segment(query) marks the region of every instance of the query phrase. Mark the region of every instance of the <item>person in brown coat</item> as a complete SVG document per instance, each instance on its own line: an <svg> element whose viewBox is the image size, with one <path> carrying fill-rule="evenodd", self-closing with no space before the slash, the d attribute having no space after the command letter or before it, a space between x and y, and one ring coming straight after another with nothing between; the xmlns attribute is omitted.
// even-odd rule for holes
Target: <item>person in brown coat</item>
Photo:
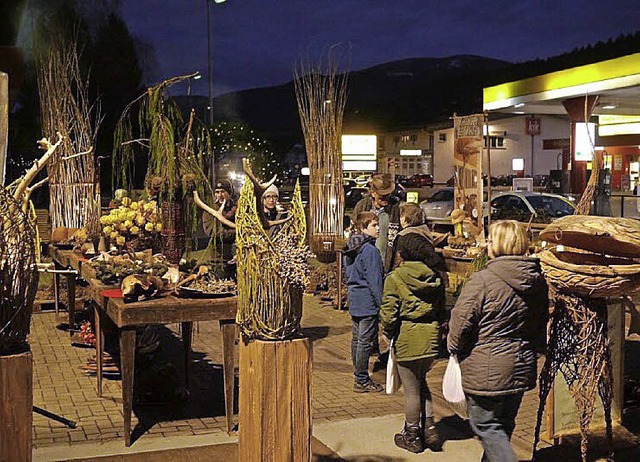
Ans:
<svg viewBox="0 0 640 462"><path fill-rule="evenodd" d="M462 385L468 400L468 411L471 428L481 440L484 450L482 461L517 461L509 440L515 427L515 420L524 392L535 388L537 372L537 353L544 351L548 310L548 289L537 258L527 256L530 244L526 232L518 222L510 220L494 223L489 230L489 261L486 268L472 275L467 281L452 311L448 337L448 351L459 358L462 375Z"/></svg>

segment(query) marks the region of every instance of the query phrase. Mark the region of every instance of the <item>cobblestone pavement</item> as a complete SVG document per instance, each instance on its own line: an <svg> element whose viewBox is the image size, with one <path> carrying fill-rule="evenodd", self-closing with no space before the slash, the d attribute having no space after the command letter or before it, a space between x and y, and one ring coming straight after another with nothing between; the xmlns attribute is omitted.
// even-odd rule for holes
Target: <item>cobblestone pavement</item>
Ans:
<svg viewBox="0 0 640 462"><path fill-rule="evenodd" d="M95 377L88 377L81 368L95 355L95 350L71 347L68 333L55 327L66 318L66 313L57 319L54 313L37 313L33 317L30 341L34 358L34 405L77 422L77 429L70 429L38 414L34 415L33 435L35 448L89 442L100 443L123 440L121 381L113 379L104 381L103 398L96 395ZM313 413L314 424L358 418L403 414L404 401L402 391L394 395L354 393L351 361L349 356L351 331L349 315L321 303L318 297L304 296L303 333L314 340ZM194 329L192 379L191 398L172 405L134 405L134 442L157 437L199 435L226 432L222 392L221 338L217 322L202 322ZM526 395L519 414L513 442L522 458L529 458L537 407L537 396L535 390ZM162 343L162 353L176 363L175 372L170 366L164 380L170 383L176 376L182 381L182 366L177 325L156 328ZM441 381L447 361L437 361L428 378L438 418L452 415L441 397ZM136 379L136 396L145 397L144 381L149 379L138 375ZM373 378L384 383L384 371L377 371ZM152 389L164 383L151 380ZM458 420L459 425L464 429L465 424Z"/></svg>

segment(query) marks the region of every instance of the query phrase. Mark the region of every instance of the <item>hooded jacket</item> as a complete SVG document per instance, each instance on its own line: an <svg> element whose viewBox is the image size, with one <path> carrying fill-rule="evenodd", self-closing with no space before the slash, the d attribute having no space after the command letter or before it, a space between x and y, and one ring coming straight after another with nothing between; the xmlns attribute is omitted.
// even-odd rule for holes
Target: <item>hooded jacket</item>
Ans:
<svg viewBox="0 0 640 462"><path fill-rule="evenodd" d="M493 396L519 393L535 388L537 369L536 352L543 352L546 338L546 323L548 315L548 288L540 269L539 261L535 258L518 256L504 256L490 260L486 268L472 275L467 281L452 311L449 325L448 344L449 352L459 357L462 375L462 385L465 392L478 395Z"/></svg>
<svg viewBox="0 0 640 462"><path fill-rule="evenodd" d="M362 234L354 234L349 239L344 256L344 263L348 289L349 307L350 314L356 317L377 315L381 304L384 272L381 254L375 246L375 239Z"/></svg>
<svg viewBox="0 0 640 462"><path fill-rule="evenodd" d="M352 214L352 222L356 220L358 213L366 211L372 211L378 215L380 228L380 233L375 245L380 251L384 265L385 273L391 271L392 251L394 241L400 229L400 201L396 198L391 196L388 205L380 209L376 209L373 204L371 196L367 195L356 204Z"/></svg>
<svg viewBox="0 0 640 462"><path fill-rule="evenodd" d="M386 337L395 339L395 353L398 361L409 361L424 358L436 357L438 350L438 335L439 323L444 305L442 298L444 294L441 289L442 281L435 272L422 262L416 261L407 261L402 263L386 277L384 286L383 299L380 314L382 328Z"/></svg>

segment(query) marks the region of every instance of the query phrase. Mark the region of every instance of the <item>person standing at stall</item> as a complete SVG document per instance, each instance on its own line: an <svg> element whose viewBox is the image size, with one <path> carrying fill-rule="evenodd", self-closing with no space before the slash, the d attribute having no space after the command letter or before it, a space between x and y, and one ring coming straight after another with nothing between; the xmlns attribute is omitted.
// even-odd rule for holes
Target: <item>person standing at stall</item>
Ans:
<svg viewBox="0 0 640 462"><path fill-rule="evenodd" d="M358 393L375 392L382 392L384 388L372 380L368 371L369 360L378 332L379 313L382 295L384 272L381 255L374 244L379 232L378 218L374 212L361 212L356 217L356 233L350 236L344 255L344 261L348 290L349 310L352 320L352 335L351 352L354 371L354 382L353 391Z"/></svg>
<svg viewBox="0 0 640 462"><path fill-rule="evenodd" d="M393 348L397 361L399 375L405 391L405 422L403 430L393 438L396 446L414 453L422 452L426 447L435 451L441 450L441 442L435 426L431 394L426 381L426 375L438 354L439 326L444 310L444 293L442 289L443 281L436 271L425 264L425 247L430 247L430 242L416 232L397 237L397 257L399 264L387 277L385 281L380 315L383 334L394 342Z"/></svg>
<svg viewBox="0 0 640 462"><path fill-rule="evenodd" d="M265 216L269 221L275 221L285 219L287 215L287 212L280 213L277 209L277 204L279 197L279 189L273 184L266 189L263 195L263 205ZM277 233L281 229L282 225L276 225L270 227L268 231L269 238L273 238Z"/></svg>
<svg viewBox="0 0 640 462"><path fill-rule="evenodd" d="M544 352L546 340L546 322L548 314L548 290L538 259L528 256L529 242L526 231L516 221L508 220L491 224L488 249L490 259L485 269L475 273L467 280L452 311L449 325L448 351L459 358L462 378L462 386L468 401L468 412L471 427L482 443L484 450L482 461L517 461L510 444L510 439L515 427L515 421L524 392L535 388L537 373L537 353Z"/></svg>
<svg viewBox="0 0 640 462"><path fill-rule="evenodd" d="M235 252L235 241L236 233L234 229L216 221L214 224L216 245L216 249L222 259L223 275L224 278L232 278L235 274L235 264L234 260ZM230 181L226 179L222 179L215 184L214 195L214 203L213 208L218 211L224 205L222 213L228 220L235 222L235 216L237 208L237 204L233 197L233 187Z"/></svg>

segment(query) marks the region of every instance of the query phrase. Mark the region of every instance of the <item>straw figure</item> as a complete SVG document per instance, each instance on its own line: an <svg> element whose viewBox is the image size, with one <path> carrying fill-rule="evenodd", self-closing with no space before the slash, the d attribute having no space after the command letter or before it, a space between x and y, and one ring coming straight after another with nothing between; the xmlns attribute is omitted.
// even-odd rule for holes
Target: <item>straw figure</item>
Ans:
<svg viewBox="0 0 640 462"><path fill-rule="evenodd" d="M0 187L0 355L20 353L28 350L27 340L32 310L38 283L38 273L36 263L36 236L35 219L29 215L28 203L31 192L42 183L29 187L32 180L50 159L61 142L61 137L58 142L52 145L48 140L44 139L39 142L41 148L46 149L46 153L28 170L24 176L8 188Z"/></svg>
<svg viewBox="0 0 640 462"><path fill-rule="evenodd" d="M587 194L593 194L594 188L588 188L577 210L583 214L564 217L547 226L540 234L540 238L552 246L539 254L543 270L550 288L550 294L553 305L546 358L540 374L539 395L540 399L534 439L534 450L536 452L545 403L558 372L562 373L577 407L580 427L582 460L586 462L588 441L587 432L595 410L596 395L600 396L603 405L608 443L612 448L612 433L611 410L613 395L613 383L611 354L609 346L607 314L607 300L617 297L624 297L640 288L640 265L637 260L640 255L640 222L633 219L586 216L591 199ZM594 158L594 171L597 177L599 158Z"/></svg>
<svg viewBox="0 0 640 462"><path fill-rule="evenodd" d="M199 206L225 224L236 229L236 248L238 299L237 321L245 339L278 340L291 339L299 333L302 314L302 296L309 274L308 259L311 255L305 244L306 222L298 183L295 188L289 217L283 220L267 221L262 203L262 195L276 178L272 178L269 182L261 183L252 171L248 160L243 158L243 167L249 181L245 182L239 198L235 224L226 220L222 214L203 203L195 191L194 200ZM271 239L268 233L269 227L282 225L279 232Z"/></svg>
<svg viewBox="0 0 640 462"><path fill-rule="evenodd" d="M338 75L338 61L330 58L324 75L321 63L314 67L304 64L294 71L296 96L301 124L304 135L307 156L310 173L309 186L310 208L310 247L319 260L326 263L332 262L336 259L335 240L343 237L344 195L342 173L342 156L341 143L343 119L347 93L347 72Z"/></svg>

